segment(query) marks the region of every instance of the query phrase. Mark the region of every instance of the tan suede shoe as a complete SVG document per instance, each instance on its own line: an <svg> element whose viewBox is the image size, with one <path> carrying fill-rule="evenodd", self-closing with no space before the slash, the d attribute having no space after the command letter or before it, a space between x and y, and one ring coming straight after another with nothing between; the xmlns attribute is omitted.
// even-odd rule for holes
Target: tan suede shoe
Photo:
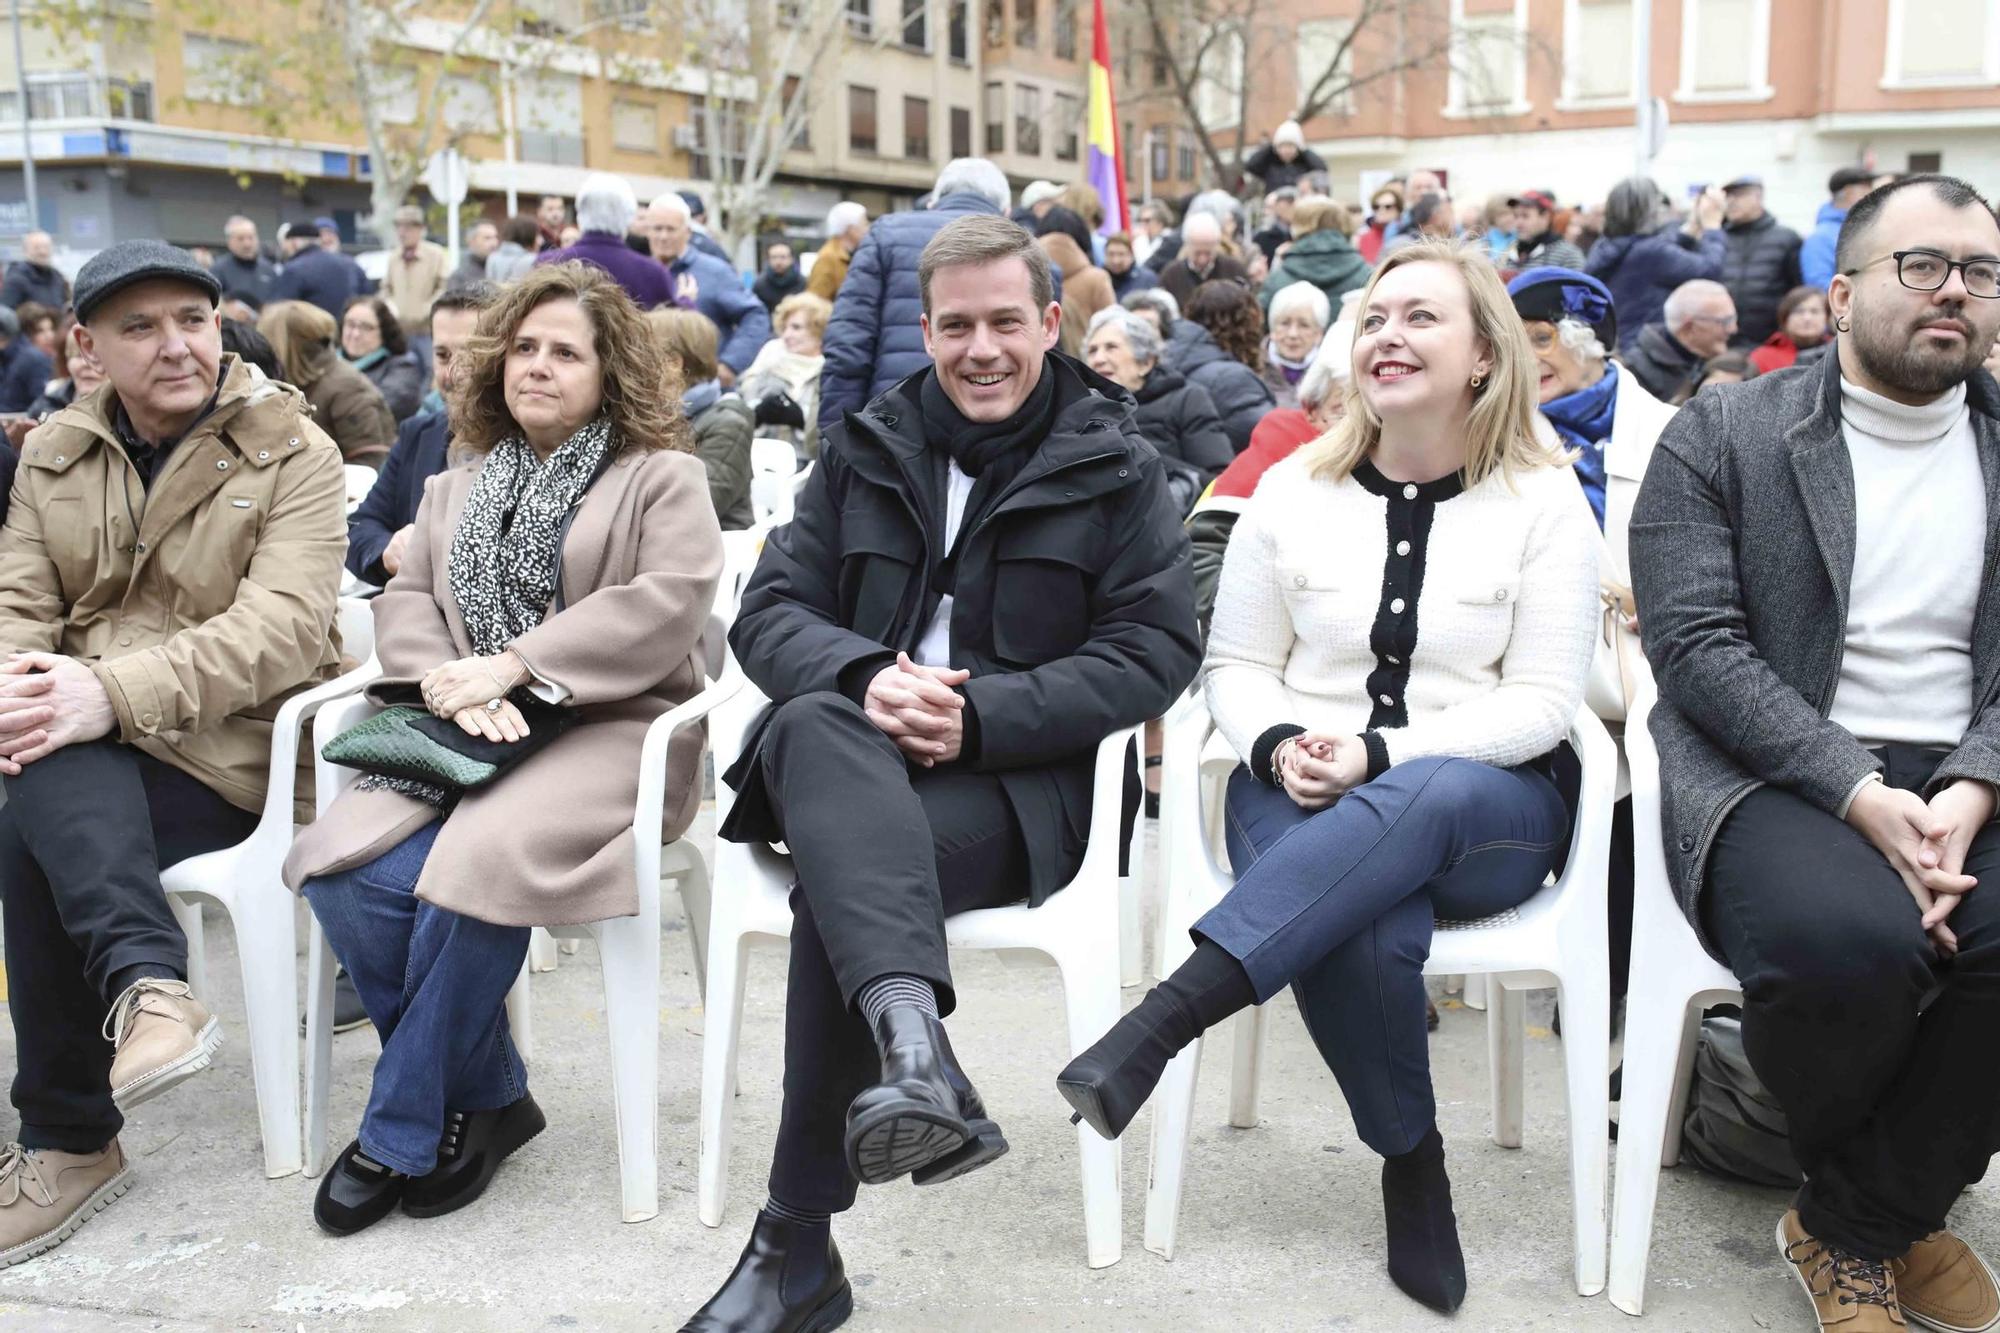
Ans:
<svg viewBox="0 0 2000 1333"><path fill-rule="evenodd" d="M54 1248L129 1188L132 1175L116 1139L94 1154L73 1154L47 1149L28 1150L16 1142L0 1150L0 1269L19 1263Z"/></svg>
<svg viewBox="0 0 2000 1333"><path fill-rule="evenodd" d="M1897 1295L1896 1280L1887 1263L1863 1260L1820 1242L1805 1231L1795 1208L1787 1211L1778 1223L1776 1238L1782 1256L1790 1263L1814 1306L1819 1329L1843 1333L1901 1333L1907 1326Z"/></svg>
<svg viewBox="0 0 2000 1333"><path fill-rule="evenodd" d="M104 1034L116 1047L110 1077L114 1101L125 1111L206 1069L223 1039L218 1023L182 981L150 978L134 983L116 1001L106 1019Z"/></svg>
<svg viewBox="0 0 2000 1333"><path fill-rule="evenodd" d="M1911 1323L1943 1333L1989 1333L2000 1326L2000 1287L1991 1268L1978 1253L1948 1230L1940 1230L1913 1245L1905 1254L1889 1263L1903 1308Z"/></svg>

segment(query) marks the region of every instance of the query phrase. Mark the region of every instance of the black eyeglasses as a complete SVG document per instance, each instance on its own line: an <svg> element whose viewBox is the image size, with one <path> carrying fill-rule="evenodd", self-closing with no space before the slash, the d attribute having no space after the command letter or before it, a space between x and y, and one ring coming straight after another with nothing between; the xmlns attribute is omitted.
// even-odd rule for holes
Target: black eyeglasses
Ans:
<svg viewBox="0 0 2000 1333"><path fill-rule="evenodd" d="M1854 276L1864 269L1887 260L1896 261L1898 280L1908 289L1923 292L1938 291L1946 284L1953 270L1959 271L1969 295L1986 299L2000 298L2000 260L1986 259L1954 261L1939 253L1925 250L1895 251L1845 272L1847 276Z"/></svg>

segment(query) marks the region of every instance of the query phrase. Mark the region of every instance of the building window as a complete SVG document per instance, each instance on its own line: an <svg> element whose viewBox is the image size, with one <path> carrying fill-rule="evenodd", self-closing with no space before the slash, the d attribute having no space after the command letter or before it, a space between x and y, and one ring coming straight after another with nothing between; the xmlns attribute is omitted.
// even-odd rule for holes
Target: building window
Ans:
<svg viewBox="0 0 2000 1333"><path fill-rule="evenodd" d="M583 165L585 141L578 127L584 123L582 82L579 77L546 70L525 72L515 81L515 102L521 160L559 165Z"/></svg>
<svg viewBox="0 0 2000 1333"><path fill-rule="evenodd" d="M1150 63L1150 86L1155 89L1164 87L1170 82L1170 67L1167 54L1156 47L1152 49Z"/></svg>
<svg viewBox="0 0 2000 1333"><path fill-rule="evenodd" d="M1181 179L1192 182L1196 177L1196 153L1194 141L1185 131L1176 131L1178 175Z"/></svg>
<svg viewBox="0 0 2000 1333"><path fill-rule="evenodd" d="M795 75L787 75L784 81L779 112L781 119L800 94L800 78ZM811 109L809 105L799 123L798 129L789 146L793 149L807 149L811 147Z"/></svg>
<svg viewBox="0 0 2000 1333"><path fill-rule="evenodd" d="M1058 92L1054 98L1056 157L1058 161L1073 162L1079 160L1082 123L1082 103L1074 94Z"/></svg>
<svg viewBox="0 0 2000 1333"><path fill-rule="evenodd" d="M872 0L846 0L846 22L851 33L862 38L871 38L873 34L872 11Z"/></svg>
<svg viewBox="0 0 2000 1333"><path fill-rule="evenodd" d="M482 79L461 75L447 77L443 98L442 116L446 124L453 127L488 126L501 124L501 116L493 87Z"/></svg>
<svg viewBox="0 0 2000 1333"><path fill-rule="evenodd" d="M973 125L971 109L952 106L949 110L950 130L950 153L953 158L961 158L971 156L973 152Z"/></svg>
<svg viewBox="0 0 2000 1333"><path fill-rule="evenodd" d="M849 85L848 90L849 144L852 152L872 154L878 152L877 95L874 89Z"/></svg>
<svg viewBox="0 0 2000 1333"><path fill-rule="evenodd" d="M656 152L658 148L658 109L654 104L621 100L613 100L611 114L614 147L625 151Z"/></svg>
<svg viewBox="0 0 2000 1333"><path fill-rule="evenodd" d="M1078 15L1076 0L1055 0L1053 48L1056 58L1064 60L1076 60L1078 45L1077 39Z"/></svg>
<svg viewBox="0 0 2000 1333"><path fill-rule="evenodd" d="M1885 88L1990 86L2000 81L2000 6L1989 0L1889 0Z"/></svg>
<svg viewBox="0 0 2000 1333"><path fill-rule="evenodd" d="M1015 46L1031 49L1038 46L1038 13L1036 0L1014 0L1015 14Z"/></svg>
<svg viewBox="0 0 2000 1333"><path fill-rule="evenodd" d="M927 161L931 158L930 103L928 98L905 96L903 100L903 130L904 156L910 159Z"/></svg>
<svg viewBox="0 0 2000 1333"><path fill-rule="evenodd" d="M1341 50L1352 26L1351 20L1327 19L1301 22L1296 29L1296 52L1298 92L1297 102L1302 103L1320 89L1322 79L1326 80L1321 96L1333 94L1323 107L1326 112L1350 115L1354 109L1353 95L1345 88L1353 79L1353 50Z"/></svg>
<svg viewBox="0 0 2000 1333"><path fill-rule="evenodd" d="M1455 114L1517 114L1527 109L1524 98L1526 78L1526 0L1516 0L1511 10L1487 8L1471 15L1466 12L1467 0L1452 0L1453 61L1450 73L1447 112Z"/></svg>
<svg viewBox="0 0 2000 1333"><path fill-rule="evenodd" d="M1171 130L1158 126L1149 128L1147 135L1149 154L1149 173L1152 179L1159 181L1168 179L1171 174Z"/></svg>
<svg viewBox="0 0 2000 1333"><path fill-rule="evenodd" d="M1132 176L1133 126L1131 122L1124 122L1122 127L1119 145L1121 152L1119 167L1121 174L1128 179Z"/></svg>
<svg viewBox="0 0 2000 1333"><path fill-rule="evenodd" d="M965 65L970 64L969 49L969 12L970 0L950 0L948 24L948 57L954 64Z"/></svg>
<svg viewBox="0 0 2000 1333"><path fill-rule="evenodd" d="M1680 101L1728 101L1763 100L1773 95L1767 79L1770 30L1770 0L1684 0L1680 80L1675 96Z"/></svg>
<svg viewBox="0 0 2000 1333"><path fill-rule="evenodd" d="M928 51L928 0L902 0L902 44L907 48L918 51Z"/></svg>
<svg viewBox="0 0 2000 1333"><path fill-rule="evenodd" d="M584 141L582 136L542 130L523 129L516 132L520 159L524 162L581 167L584 163Z"/></svg>
<svg viewBox="0 0 2000 1333"><path fill-rule="evenodd" d="M1232 22L1211 35L1208 54L1202 62L1195 90L1196 109L1205 130L1236 125L1239 118L1245 68L1245 47L1241 29Z"/></svg>
<svg viewBox="0 0 2000 1333"><path fill-rule="evenodd" d="M1634 17L1632 0L1566 0L1563 57L1563 99L1568 102L1629 102L1633 96L1634 46Z"/></svg>
<svg viewBox="0 0 2000 1333"><path fill-rule="evenodd" d="M1041 91L1039 87L1024 84L1016 86L1015 148L1018 153L1027 156L1039 156L1041 152Z"/></svg>
<svg viewBox="0 0 2000 1333"><path fill-rule="evenodd" d="M260 100L261 78L257 75L252 46L245 42L187 33L182 40L184 94L191 101L250 106Z"/></svg>
<svg viewBox="0 0 2000 1333"><path fill-rule="evenodd" d="M1005 84L990 81L984 88L985 151L990 154L1006 152L1006 123Z"/></svg>

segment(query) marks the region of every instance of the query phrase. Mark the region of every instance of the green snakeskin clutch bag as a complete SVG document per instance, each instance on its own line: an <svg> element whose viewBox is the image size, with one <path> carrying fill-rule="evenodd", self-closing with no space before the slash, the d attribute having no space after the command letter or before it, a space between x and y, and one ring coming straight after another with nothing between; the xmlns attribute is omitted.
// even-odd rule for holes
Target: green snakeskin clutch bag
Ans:
<svg viewBox="0 0 2000 1333"><path fill-rule="evenodd" d="M468 790L488 783L568 729L576 720L575 710L517 698L514 704L530 727L528 736L512 743L468 735L452 721L434 717L423 707L394 705L339 734L322 749L322 757L332 763L382 777L408 779L448 790Z"/></svg>

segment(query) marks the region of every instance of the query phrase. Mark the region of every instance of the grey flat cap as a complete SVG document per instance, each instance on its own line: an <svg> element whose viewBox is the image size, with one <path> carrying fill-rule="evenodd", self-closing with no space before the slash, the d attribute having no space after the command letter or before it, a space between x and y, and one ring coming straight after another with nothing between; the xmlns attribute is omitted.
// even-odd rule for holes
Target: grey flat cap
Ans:
<svg viewBox="0 0 2000 1333"><path fill-rule="evenodd" d="M79 322L87 322L95 309L113 294L136 283L154 279L182 280L207 292L212 304L221 298L221 282L183 250L160 240L137 239L117 243L95 255L80 268L74 283L74 311Z"/></svg>

